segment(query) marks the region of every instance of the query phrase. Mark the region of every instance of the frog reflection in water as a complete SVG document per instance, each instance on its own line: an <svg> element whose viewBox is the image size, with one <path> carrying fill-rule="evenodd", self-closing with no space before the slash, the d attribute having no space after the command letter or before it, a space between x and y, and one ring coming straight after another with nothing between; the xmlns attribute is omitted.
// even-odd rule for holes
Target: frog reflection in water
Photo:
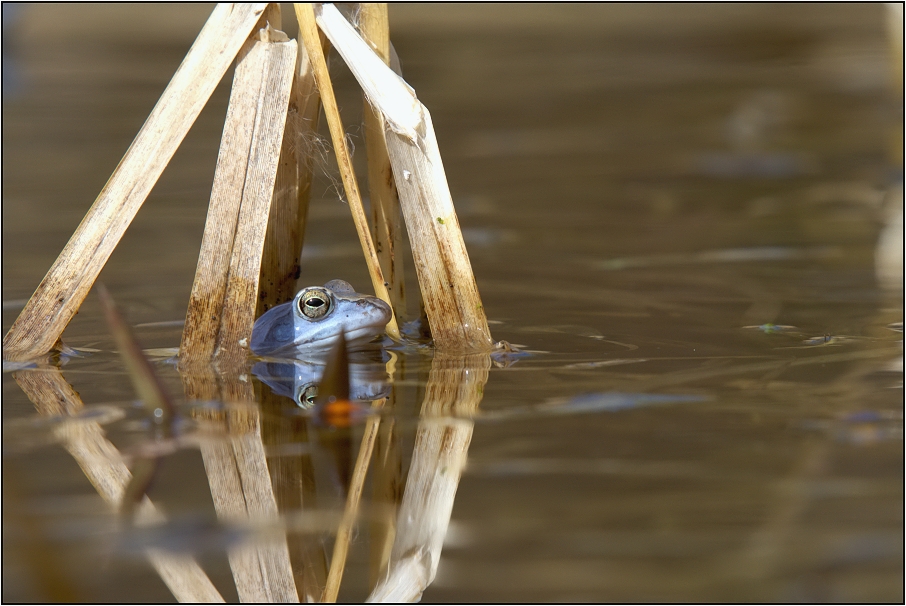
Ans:
<svg viewBox="0 0 906 606"><path fill-rule="evenodd" d="M392 316L391 308L377 297L357 293L350 284L342 280L332 280L324 285L304 288L291 301L274 307L261 316L254 324L250 344L252 352L259 355L291 355L297 352L319 351L329 348L336 340L340 331L344 332L350 347L366 343L381 334Z"/></svg>
<svg viewBox="0 0 906 606"><path fill-rule="evenodd" d="M325 372L326 353L314 353L305 359L282 362L260 361L253 366L252 371L262 382L269 386L274 394L291 398L301 409L310 409L314 407L319 385ZM368 352L355 352L349 355L348 364L349 373L348 400L355 402L368 402L388 396L390 390L389 377L386 371L385 363L390 357L380 350Z"/></svg>

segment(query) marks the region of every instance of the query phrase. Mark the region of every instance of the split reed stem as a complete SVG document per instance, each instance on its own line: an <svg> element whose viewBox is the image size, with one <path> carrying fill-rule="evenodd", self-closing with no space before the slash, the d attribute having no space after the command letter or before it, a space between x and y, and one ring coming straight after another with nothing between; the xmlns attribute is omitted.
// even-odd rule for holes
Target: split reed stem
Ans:
<svg viewBox="0 0 906 606"><path fill-rule="evenodd" d="M375 246L386 279L393 309L397 318L406 318L406 303L404 283L404 269L402 251L402 222L398 195L384 135L384 125L382 116L363 95L363 112L368 172L368 182L371 204L371 215ZM386 64L390 65L390 49L388 8L386 3L361 3L359 11L359 26L363 36L374 48L376 52Z"/></svg>
<svg viewBox="0 0 906 606"><path fill-rule="evenodd" d="M250 337L259 296L259 283L270 208L273 198L295 64L297 48L282 32L268 28L260 29L257 38L250 38L238 59L211 195L210 205L180 349L180 366L184 369L216 360L224 369L237 367L245 362L247 351L241 344Z"/></svg>
<svg viewBox="0 0 906 606"><path fill-rule="evenodd" d="M307 3L295 3L294 6L299 26L299 33L311 61L314 75L320 93L348 203L364 254L376 296L392 306L388 288L372 240L352 164L352 160L345 139L345 134L320 41L313 6ZM387 333L394 340L401 340L396 317L393 316L387 326Z"/></svg>

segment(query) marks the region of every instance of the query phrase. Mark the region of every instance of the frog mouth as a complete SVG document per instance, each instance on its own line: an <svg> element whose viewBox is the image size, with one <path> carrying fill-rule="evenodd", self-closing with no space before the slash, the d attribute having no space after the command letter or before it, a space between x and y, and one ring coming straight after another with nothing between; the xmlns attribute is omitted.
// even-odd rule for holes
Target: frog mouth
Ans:
<svg viewBox="0 0 906 606"><path fill-rule="evenodd" d="M389 306L381 300L368 301L366 306L361 304L359 313L368 320L362 323L361 318L357 320L355 328L349 329L342 323L334 335L329 336L329 345L334 343L342 330L349 346L365 343L382 333L392 314Z"/></svg>

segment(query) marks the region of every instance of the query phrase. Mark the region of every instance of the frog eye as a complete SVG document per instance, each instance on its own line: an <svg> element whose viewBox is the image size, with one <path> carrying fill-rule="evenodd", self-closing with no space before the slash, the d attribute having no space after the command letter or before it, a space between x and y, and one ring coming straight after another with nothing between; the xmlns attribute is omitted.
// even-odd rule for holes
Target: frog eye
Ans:
<svg viewBox="0 0 906 606"><path fill-rule="evenodd" d="M307 409L313 407L318 394L318 390L317 385L311 384L299 388L296 401L301 408Z"/></svg>
<svg viewBox="0 0 906 606"><path fill-rule="evenodd" d="M325 290L321 289L311 289L301 295L298 301L298 305L300 313L307 318L313 320L319 319L327 315L331 308L331 298Z"/></svg>

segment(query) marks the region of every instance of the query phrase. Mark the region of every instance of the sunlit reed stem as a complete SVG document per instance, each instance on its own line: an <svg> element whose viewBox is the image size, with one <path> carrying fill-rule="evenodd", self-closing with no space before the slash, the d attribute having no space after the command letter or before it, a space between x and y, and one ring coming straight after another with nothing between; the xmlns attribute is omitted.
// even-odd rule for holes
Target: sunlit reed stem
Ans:
<svg viewBox="0 0 906 606"><path fill-rule="evenodd" d="M316 136L320 107L320 102L307 53L300 41L296 41L297 49L296 65L283 138L282 146L268 224L262 261L256 317L277 305L292 299L296 292L296 283L301 273L300 255L303 244L313 172L310 141ZM280 23L279 4L271 4L273 17L267 18L271 26L282 29Z"/></svg>
<svg viewBox="0 0 906 606"><path fill-rule="evenodd" d="M356 229L365 257L375 294L393 307L386 283L371 237L349 151L346 144L344 131L320 41L312 4L295 3L294 7L299 25L299 34L309 55L325 112L343 184ZM387 326L387 335L396 340L400 339L398 324L394 315Z"/></svg>
<svg viewBox="0 0 906 606"><path fill-rule="evenodd" d="M217 6L159 100L100 194L4 338L3 343L3 359L22 359L41 355L52 348L81 304L110 255L262 14L266 4L222 4Z"/></svg>
<svg viewBox="0 0 906 606"><path fill-rule="evenodd" d="M387 150L382 115L364 98L364 120L372 225L377 253L386 279L393 309L397 318L406 318L406 309L402 247L402 222L397 191ZM390 65L390 51L388 9L386 3L360 3L359 8L359 27L362 34L386 64Z"/></svg>
<svg viewBox="0 0 906 606"><path fill-rule="evenodd" d="M238 59L212 190L210 206L180 349L180 367L184 369L215 360L221 369L238 368L245 361L248 351L245 344L250 337L259 296L259 280L270 206L272 200L296 59L296 46L282 32L266 27L243 48Z"/></svg>
<svg viewBox="0 0 906 606"><path fill-rule="evenodd" d="M468 352L491 351L493 345L486 318L454 208L429 112L417 99L412 88L390 69L337 10L332 4L326 4L319 8L317 22L345 61L372 104L381 111L385 125L385 135L421 290L436 347L447 352Z"/></svg>

